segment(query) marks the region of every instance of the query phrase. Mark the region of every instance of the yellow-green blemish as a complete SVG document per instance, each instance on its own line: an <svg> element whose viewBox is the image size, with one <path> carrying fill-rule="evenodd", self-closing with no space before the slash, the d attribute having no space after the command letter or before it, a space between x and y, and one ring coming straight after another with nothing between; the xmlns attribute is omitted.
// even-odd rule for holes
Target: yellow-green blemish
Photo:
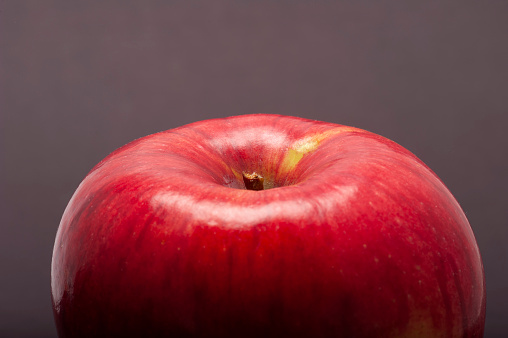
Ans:
<svg viewBox="0 0 508 338"><path fill-rule="evenodd" d="M312 152L317 149L320 143L325 140L331 137L341 133L353 131L357 131L357 128L347 127L341 127L333 129L321 133L312 135L296 141L287 151L286 155L283 160L281 167L282 171L288 172L295 168L303 157L307 154Z"/></svg>
<svg viewBox="0 0 508 338"><path fill-rule="evenodd" d="M305 153L294 149L289 149L281 165L281 167L285 172L289 171L294 168L303 157Z"/></svg>

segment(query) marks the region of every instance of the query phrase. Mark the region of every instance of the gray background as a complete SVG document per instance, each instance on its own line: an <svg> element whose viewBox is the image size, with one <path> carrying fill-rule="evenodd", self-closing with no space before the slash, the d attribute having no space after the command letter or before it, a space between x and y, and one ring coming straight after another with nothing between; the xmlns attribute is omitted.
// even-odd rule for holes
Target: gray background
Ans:
<svg viewBox="0 0 508 338"><path fill-rule="evenodd" d="M0 251L0 337L51 337L55 335L49 289L51 253L58 222L70 197L88 171L112 150L138 137L202 119L258 112L293 115L361 127L395 140L419 156L442 178L461 204L473 227L484 259L488 288L487 337L508 337L507 255L508 213L505 194L508 190L508 144L505 133L508 122L508 1L194 1L0 1Z"/></svg>

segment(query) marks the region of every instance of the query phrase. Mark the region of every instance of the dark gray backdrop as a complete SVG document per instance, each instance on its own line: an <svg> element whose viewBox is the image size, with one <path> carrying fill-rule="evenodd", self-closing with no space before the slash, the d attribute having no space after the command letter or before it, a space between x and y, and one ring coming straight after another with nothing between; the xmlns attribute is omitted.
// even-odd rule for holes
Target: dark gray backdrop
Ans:
<svg viewBox="0 0 508 338"><path fill-rule="evenodd" d="M508 269L507 263L508 211L506 204L508 151L505 130L508 125L508 1L494 1L195 1L0 1L0 251L0 337L50 337L55 335L50 302L49 284L52 247L59 220L69 198L91 167L113 150L137 137L207 118L258 112L294 115L361 127L395 140L424 160L444 181L461 204L471 223L484 258L488 290L487 337L508 337L507 311Z"/></svg>

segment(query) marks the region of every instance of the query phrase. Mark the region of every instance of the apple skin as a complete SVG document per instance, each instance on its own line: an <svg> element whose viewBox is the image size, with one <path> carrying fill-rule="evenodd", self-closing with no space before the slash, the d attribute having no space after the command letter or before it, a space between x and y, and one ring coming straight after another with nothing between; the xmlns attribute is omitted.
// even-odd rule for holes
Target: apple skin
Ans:
<svg viewBox="0 0 508 338"><path fill-rule="evenodd" d="M474 235L462 210L448 189L422 161L396 143L375 134L356 128L286 116L258 114L203 121L138 139L115 151L96 166L81 183L65 210L57 233L52 260L51 280L52 300L57 329L60 337L411 337L483 337L486 294L482 261ZM242 172L257 173L264 177L265 190L246 190L242 179Z"/></svg>

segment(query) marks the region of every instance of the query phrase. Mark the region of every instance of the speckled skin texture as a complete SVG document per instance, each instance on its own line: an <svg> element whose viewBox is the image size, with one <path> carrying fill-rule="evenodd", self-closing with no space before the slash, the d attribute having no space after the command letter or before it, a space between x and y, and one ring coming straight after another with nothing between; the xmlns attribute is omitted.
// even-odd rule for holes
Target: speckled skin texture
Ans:
<svg viewBox="0 0 508 338"><path fill-rule="evenodd" d="M54 247L51 284L55 318L60 337L166 336L171 337L482 337L485 318L485 282L480 254L467 219L453 196L432 171L406 149L382 137L356 128L277 115L250 115L200 122L138 139L111 154L90 172L76 191L63 215ZM262 174L267 189L259 191L245 190L241 172Z"/></svg>

